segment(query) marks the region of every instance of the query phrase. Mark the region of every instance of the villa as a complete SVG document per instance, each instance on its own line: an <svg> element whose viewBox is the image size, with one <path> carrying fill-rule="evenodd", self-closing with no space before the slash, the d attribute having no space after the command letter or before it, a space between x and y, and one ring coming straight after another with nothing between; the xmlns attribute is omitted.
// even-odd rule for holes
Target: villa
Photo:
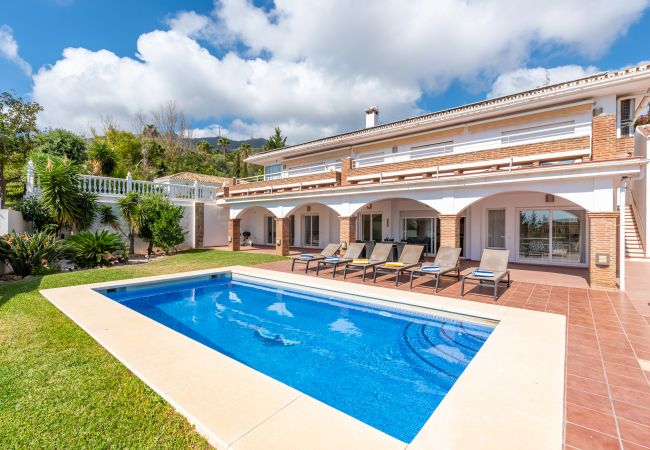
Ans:
<svg viewBox="0 0 650 450"><path fill-rule="evenodd" d="M616 288L617 274L624 271L625 255L643 257L648 255L648 186L646 176L649 130L635 129L635 121L646 111L650 96L650 64L597 75L389 123L380 123L378 107L367 108L365 128L250 156L246 162L264 165L264 176L229 180L218 203L229 210L228 244L233 251L242 246L241 232L249 231L251 244L275 246L278 254L287 255L292 247L322 247L331 242L388 241L425 244L427 254L433 255L441 245L462 248L462 257L478 261L484 248L509 249L511 262L587 268L591 288Z"/></svg>

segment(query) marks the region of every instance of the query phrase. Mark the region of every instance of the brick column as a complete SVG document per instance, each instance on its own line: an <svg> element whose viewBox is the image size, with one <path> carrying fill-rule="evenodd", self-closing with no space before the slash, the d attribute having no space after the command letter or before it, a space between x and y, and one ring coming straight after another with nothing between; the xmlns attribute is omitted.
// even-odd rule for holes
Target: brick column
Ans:
<svg viewBox="0 0 650 450"><path fill-rule="evenodd" d="M616 125L616 117L614 114L608 115L603 115L592 117L592 160L604 160L615 159L617 152Z"/></svg>
<svg viewBox="0 0 650 450"><path fill-rule="evenodd" d="M340 183L342 186L346 186L350 184L348 181L348 177L350 172L352 168L352 160L350 157L346 157L341 159L341 168Z"/></svg>
<svg viewBox="0 0 650 450"><path fill-rule="evenodd" d="M239 251L240 249L241 240L240 227L241 219L235 218L237 219L230 219L228 222L228 241L229 239L228 245L229 249L233 251Z"/></svg>
<svg viewBox="0 0 650 450"><path fill-rule="evenodd" d="M290 220L289 216L284 218L276 218L276 254L284 256L288 256L290 251L290 241L289 237L290 229ZM278 240L280 241L278 246Z"/></svg>
<svg viewBox="0 0 650 450"><path fill-rule="evenodd" d="M460 247L460 220L461 216L458 214L439 214L440 224L440 246Z"/></svg>
<svg viewBox="0 0 650 450"><path fill-rule="evenodd" d="M607 289L616 288L617 264L617 224L619 216L618 212L588 212L587 215L589 219L589 241L590 245L589 254L589 283L592 288L603 288ZM598 265L596 262L596 253L605 253L610 255L609 266Z"/></svg>
<svg viewBox="0 0 650 450"><path fill-rule="evenodd" d="M356 241L356 232L357 216L351 216L349 217L339 217L340 233L340 242L343 243L349 244Z"/></svg>

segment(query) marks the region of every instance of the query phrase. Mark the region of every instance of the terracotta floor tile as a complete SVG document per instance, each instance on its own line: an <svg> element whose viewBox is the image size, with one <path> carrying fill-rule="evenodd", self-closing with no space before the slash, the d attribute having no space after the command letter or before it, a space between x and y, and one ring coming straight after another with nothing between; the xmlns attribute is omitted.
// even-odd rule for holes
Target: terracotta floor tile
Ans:
<svg viewBox="0 0 650 450"><path fill-rule="evenodd" d="M646 426L650 426L650 404L645 404L637 402L635 404L614 400L614 406L615 412L617 417L638 423ZM650 441L648 443L650 446Z"/></svg>
<svg viewBox="0 0 650 450"><path fill-rule="evenodd" d="M566 402L574 403L580 406L598 411L602 413L612 415L613 412L610 399L606 396L602 396L569 388L567 388Z"/></svg>
<svg viewBox="0 0 650 450"><path fill-rule="evenodd" d="M604 450L620 450L619 439L614 437L570 423L567 423L565 440L568 445L581 449Z"/></svg>
<svg viewBox="0 0 650 450"><path fill-rule="evenodd" d="M634 422L619 418L618 423L622 439L636 444L645 445L650 443L650 426L645 426Z"/></svg>
<svg viewBox="0 0 650 450"><path fill-rule="evenodd" d="M609 388L613 399L616 400L634 404L650 405L650 389L643 391L639 391L619 386L610 386Z"/></svg>
<svg viewBox="0 0 650 450"><path fill-rule="evenodd" d="M635 443L631 443L627 441L622 441L624 450L646 450L650 449L650 447L645 446L636 444Z"/></svg>
<svg viewBox="0 0 650 450"><path fill-rule="evenodd" d="M580 406L569 402L566 405L566 420L574 424L616 437L617 435L617 431L615 421L613 416Z"/></svg>
<svg viewBox="0 0 650 450"><path fill-rule="evenodd" d="M648 389L648 383L645 377L639 369L639 372L630 372L630 377L618 374L619 373L608 373L607 378L608 384L613 385L625 387L637 390L642 392Z"/></svg>
<svg viewBox="0 0 650 450"><path fill-rule="evenodd" d="M607 386L605 383L596 381L592 379L577 376L571 374L567 374L567 388L569 388L588 393L606 397L609 395Z"/></svg>

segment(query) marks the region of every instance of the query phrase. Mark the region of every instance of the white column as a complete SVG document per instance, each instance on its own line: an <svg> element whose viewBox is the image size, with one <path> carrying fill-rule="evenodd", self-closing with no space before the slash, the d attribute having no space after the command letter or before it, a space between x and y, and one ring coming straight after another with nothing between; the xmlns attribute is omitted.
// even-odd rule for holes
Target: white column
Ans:
<svg viewBox="0 0 650 450"><path fill-rule="evenodd" d="M36 188L35 183L35 168L34 164L31 159L27 164L27 169L26 192L26 196L29 197L34 196Z"/></svg>
<svg viewBox="0 0 650 450"><path fill-rule="evenodd" d="M627 178L622 178L619 189L619 256L619 290L625 290L625 228L626 224L625 215L626 203Z"/></svg>

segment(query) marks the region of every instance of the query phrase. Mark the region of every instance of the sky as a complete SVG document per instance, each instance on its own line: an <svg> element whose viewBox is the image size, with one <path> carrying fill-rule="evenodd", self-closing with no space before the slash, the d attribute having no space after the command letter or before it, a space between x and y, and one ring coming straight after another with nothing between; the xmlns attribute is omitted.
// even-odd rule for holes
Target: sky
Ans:
<svg viewBox="0 0 650 450"><path fill-rule="evenodd" d="M623 68L649 60L650 0L409 0L374 0L370 2L350 0L141 0L101 2L93 0L0 0L0 89L39 103L45 108L38 118L40 128L64 128L85 135L109 122L134 131L136 114L150 115L171 101L191 119L194 137L225 135L233 139L268 136L277 125L292 144L364 127L364 108L377 104L382 123L525 90L602 71Z"/></svg>

